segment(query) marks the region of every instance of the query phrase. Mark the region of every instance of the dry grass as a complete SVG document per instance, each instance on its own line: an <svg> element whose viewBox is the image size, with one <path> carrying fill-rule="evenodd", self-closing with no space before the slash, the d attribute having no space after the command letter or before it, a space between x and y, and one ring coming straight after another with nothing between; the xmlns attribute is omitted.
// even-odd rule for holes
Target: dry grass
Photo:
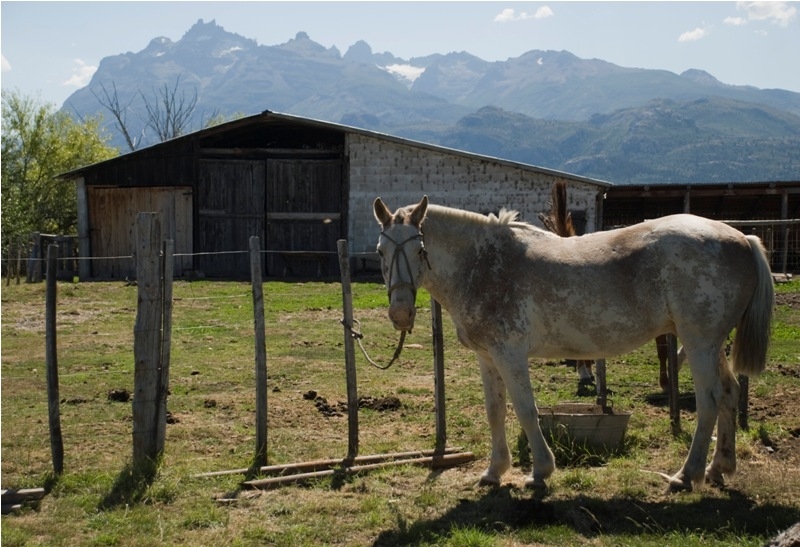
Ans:
<svg viewBox="0 0 800 547"><path fill-rule="evenodd" d="M800 519L800 381L799 307L780 305L770 365L765 375L751 381L751 431L738 433L739 472L728 487L666 497L662 479L643 470L675 472L686 456L690 435L671 438L666 401L658 392L655 352L652 346L608 361L608 382L615 407L633 413L622 452L612 457L596 458L568 448L543 500L521 488L527 469L515 466L500 489L478 488L475 482L488 461L488 438L479 373L473 356L457 344L449 320L445 317L448 444L475 452L478 462L436 473L404 465L342 480L327 479L267 492L242 491L239 476L195 479L194 474L249 466L254 450L254 416L252 302L246 283L180 282L176 284L169 408L173 419L167 430L166 452L158 470L131 470L131 404L108 401L109 390L133 388L132 336L137 290L119 283L61 284L59 288L59 359L66 472L60 477L51 476L44 369L44 287L36 284L2 288L2 487L47 486L49 493L37 508L2 517L2 545L490 545L694 545L757 544ZM346 400L339 284L270 282L266 285L269 383L269 463L284 463L345 456L347 448L347 417L325 417L302 394L314 389L331 404ZM373 369L358 355L359 394L399 397L401 410L360 412L360 454L368 454L434 447L431 333L424 326L430 314L424 307L400 362L387 372ZM369 351L386 360L396 340L385 316L385 292L379 284L357 283L354 288L356 316L362 323ZM539 405L578 399L575 373L559 363L532 361L531 371ZM692 400L687 396L682 416L683 430L693 432ZM681 394L692 394L691 377L683 370L680 380ZM509 438L515 439L519 428L511 412L508 421ZM223 495L237 500L224 505L213 500ZM783 292L800 293L798 285Z"/></svg>

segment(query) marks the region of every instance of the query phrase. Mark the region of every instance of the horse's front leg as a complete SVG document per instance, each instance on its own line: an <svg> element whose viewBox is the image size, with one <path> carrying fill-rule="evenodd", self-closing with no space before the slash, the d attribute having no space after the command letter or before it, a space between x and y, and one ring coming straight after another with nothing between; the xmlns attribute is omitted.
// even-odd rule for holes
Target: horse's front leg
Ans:
<svg viewBox="0 0 800 547"><path fill-rule="evenodd" d="M516 357L500 356L495 356L495 361L509 392L515 412L521 425L527 436L531 452L533 464L532 476L526 482L526 486L537 489L542 489L546 488L545 480L555 471L555 458L544 438L538 418L538 410L536 406L528 369L527 355L521 351Z"/></svg>
<svg viewBox="0 0 800 547"><path fill-rule="evenodd" d="M505 429L506 407L506 388L503 380L491 358L485 355L478 354L478 360L482 377L485 400L485 406L491 433L491 450L490 465L480 478L480 485L499 485L503 474L511 467L511 457L507 442Z"/></svg>
<svg viewBox="0 0 800 547"><path fill-rule="evenodd" d="M739 383L731 371L724 350L720 351L718 368L722 387L722 395L719 405L719 412L717 424L717 440L711 464L706 468L706 481L718 485L724 485L724 475L730 477L735 473L736 467L735 439L736 433L736 418L740 389Z"/></svg>

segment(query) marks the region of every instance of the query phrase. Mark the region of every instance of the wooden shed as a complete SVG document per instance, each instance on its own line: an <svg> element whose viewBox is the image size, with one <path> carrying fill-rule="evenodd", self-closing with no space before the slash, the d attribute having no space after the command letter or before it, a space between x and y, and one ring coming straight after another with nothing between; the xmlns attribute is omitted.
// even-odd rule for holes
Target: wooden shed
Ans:
<svg viewBox="0 0 800 547"><path fill-rule="evenodd" d="M373 256L378 230L372 214L372 202L379 194L392 208L416 202L426 193L434 203L488 213L507 207L520 211L522 219L538 224L538 213L548 209L551 187L556 180L565 179L569 186L569 207L588 232L601 228L600 203L609 183L551 170L446 148L341 125L267 111L260 114L236 120L66 173L64 177L75 181L78 199L78 229L80 256L93 259L81 261L80 279L124 278L135 274L133 261L135 218L139 211L159 211L164 235L175 241L175 275L235 279L249 276L248 240L253 234L261 237L266 275L311 277L337 273L336 240L347 238L351 254L367 259ZM364 260L354 264L356 272L368 262Z"/></svg>
<svg viewBox="0 0 800 547"><path fill-rule="evenodd" d="M681 184L616 185L607 189L602 211L603 229L633 224L649 219L680 213L690 213L722 221L728 221L742 231L760 236L770 252L774 272L800 272L800 180L789 181L742 182Z"/></svg>

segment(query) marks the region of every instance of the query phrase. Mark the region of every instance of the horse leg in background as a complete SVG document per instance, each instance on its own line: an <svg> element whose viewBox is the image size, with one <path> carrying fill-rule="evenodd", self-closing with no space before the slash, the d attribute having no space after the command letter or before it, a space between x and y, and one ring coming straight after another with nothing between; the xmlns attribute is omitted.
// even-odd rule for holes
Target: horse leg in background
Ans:
<svg viewBox="0 0 800 547"><path fill-rule="evenodd" d="M505 423L506 413L506 390L504 381L491 358L484 355L478 354L478 358L482 379L485 401L485 406L491 433L491 448L490 465L480 478L480 485L499 485L501 477L511 466L511 457L506 438Z"/></svg>
<svg viewBox="0 0 800 547"><path fill-rule="evenodd" d="M736 472L736 455L735 451L736 419L740 390L739 384L731 370L724 348L719 355L719 373L722 386L722 396L719 402L719 412L717 426L717 440L711 464L706 469L706 481L718 485L724 485L724 475L731 476Z"/></svg>
<svg viewBox="0 0 800 547"><path fill-rule="evenodd" d="M720 346L716 346L687 350L689 363L694 381L696 395L697 417L697 424L688 455L680 471L669 479L668 491L692 490L694 485L702 485L705 475L706 460L714 427L717 420L719 408L717 403L723 400L723 388L720 376L718 361Z"/></svg>
<svg viewBox="0 0 800 547"><path fill-rule="evenodd" d="M579 385L589 385L594 383L595 379L591 368L594 361L588 360L567 360L567 362L575 363L576 372L579 374Z"/></svg>
<svg viewBox="0 0 800 547"><path fill-rule="evenodd" d="M668 357L668 348L666 335L659 335L656 339L656 347L660 366L659 371L659 384L663 392L667 393L669 389L669 382L667 369ZM678 371L686 359L686 355L683 345L678 350L677 361Z"/></svg>
<svg viewBox="0 0 800 547"><path fill-rule="evenodd" d="M505 354L501 356L496 354L492 357L507 388L512 402L515 413L527 437L533 463L532 476L526 480L526 487L537 489L546 489L545 480L555 471L555 458L544 437L540 425L528 368L527 356L523 351L517 355L513 355Z"/></svg>

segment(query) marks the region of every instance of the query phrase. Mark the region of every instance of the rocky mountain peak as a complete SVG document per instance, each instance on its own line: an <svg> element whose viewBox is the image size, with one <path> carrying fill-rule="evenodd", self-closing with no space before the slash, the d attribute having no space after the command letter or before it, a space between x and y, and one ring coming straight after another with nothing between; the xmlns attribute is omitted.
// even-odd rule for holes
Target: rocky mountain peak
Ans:
<svg viewBox="0 0 800 547"><path fill-rule="evenodd" d="M363 40L360 40L349 47L343 58L346 61L350 62L369 63L373 63L373 52L371 46Z"/></svg>
<svg viewBox="0 0 800 547"><path fill-rule="evenodd" d="M699 69L689 69L680 74L680 76L696 83L708 85L723 85L713 76L707 72Z"/></svg>

